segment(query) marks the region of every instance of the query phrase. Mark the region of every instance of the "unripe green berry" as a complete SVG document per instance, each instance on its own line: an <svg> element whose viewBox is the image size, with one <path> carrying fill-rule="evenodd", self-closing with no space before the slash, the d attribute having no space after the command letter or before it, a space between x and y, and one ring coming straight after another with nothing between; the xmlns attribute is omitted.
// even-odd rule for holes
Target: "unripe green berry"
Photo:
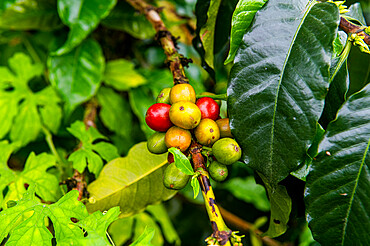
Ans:
<svg viewBox="0 0 370 246"><path fill-rule="evenodd" d="M170 104L170 94L171 88L165 88L161 90L156 99L156 102L159 103L163 103Z"/></svg>
<svg viewBox="0 0 370 246"><path fill-rule="evenodd" d="M161 154L167 152L167 147L165 143L165 137L166 133L158 132L156 132L150 136L147 142L147 147L150 152L156 154Z"/></svg>
<svg viewBox="0 0 370 246"><path fill-rule="evenodd" d="M223 138L214 143L212 147L212 152L215 158L221 163L225 165L230 165L234 163L240 159L242 154L242 151L238 144L234 139L228 138Z"/></svg>
<svg viewBox="0 0 370 246"><path fill-rule="evenodd" d="M209 165L208 170L210 175L212 179L219 182L223 181L227 178L228 174L228 171L227 166L220 163L216 161L214 161Z"/></svg>
<svg viewBox="0 0 370 246"><path fill-rule="evenodd" d="M188 175L182 172L176 167L175 163L170 163L165 170L163 179L163 183L166 188L175 190L179 190L185 187L188 182L190 178L190 175Z"/></svg>

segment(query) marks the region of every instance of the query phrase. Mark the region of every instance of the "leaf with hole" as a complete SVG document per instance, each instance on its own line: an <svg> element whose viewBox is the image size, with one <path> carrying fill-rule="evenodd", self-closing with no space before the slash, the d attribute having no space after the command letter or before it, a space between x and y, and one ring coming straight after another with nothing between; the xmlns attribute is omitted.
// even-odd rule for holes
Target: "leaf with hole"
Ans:
<svg viewBox="0 0 370 246"><path fill-rule="evenodd" d="M81 220L87 217L88 213L84 204L77 200L78 195L78 191L71 191L64 196L57 202L51 205L40 203L35 195L35 185L30 185L26 193L23 194L23 198L16 202L15 206L13 206L0 212L0 240L1 242L8 234L10 236L6 244L13 245L52 245L52 240L53 236L45 223L45 219L49 218L52 222L56 240L57 243L68 237L84 238L83 232L78 226L74 226L71 219Z"/></svg>
<svg viewBox="0 0 370 246"><path fill-rule="evenodd" d="M56 162L55 157L46 153L42 153L38 155L32 152L28 157L23 170L21 171L14 171L7 166L7 160L5 160L1 164L2 173L0 175L0 191L2 194L6 194L1 204L2 209L6 207L6 203L10 200L19 200L26 191L25 187L31 184L36 184L35 190L38 196L47 202L55 202L62 196L62 192L60 188L58 178L46 170L56 166ZM0 147L5 147L6 152L14 148L14 145L7 144L3 141ZM7 192L3 191L7 188Z"/></svg>
<svg viewBox="0 0 370 246"><path fill-rule="evenodd" d="M118 219L120 212L118 207L113 207L104 213L97 211L91 214L87 217L75 223L75 226L79 226L79 227L84 229L86 236L82 238L75 237L71 237L65 238L58 243L58 245L66 245L64 246L73 245L79 245L83 246L96 245L104 245L108 246L112 245L107 238L107 231L108 227L113 222Z"/></svg>

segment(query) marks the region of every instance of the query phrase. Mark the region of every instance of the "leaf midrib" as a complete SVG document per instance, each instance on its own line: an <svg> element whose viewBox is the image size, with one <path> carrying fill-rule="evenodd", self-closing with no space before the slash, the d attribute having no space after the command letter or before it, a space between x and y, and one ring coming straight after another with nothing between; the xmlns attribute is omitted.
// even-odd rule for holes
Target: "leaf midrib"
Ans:
<svg viewBox="0 0 370 246"><path fill-rule="evenodd" d="M119 192L124 189L127 188L133 184L144 178L150 174L154 172L165 165L167 162L167 160L165 160L153 169L151 169L141 175L138 176L130 182L126 184L119 189L117 191L107 195L107 196L100 197L99 200L102 200L107 198L111 196L117 192Z"/></svg>
<svg viewBox="0 0 370 246"><path fill-rule="evenodd" d="M355 184L350 198L350 202L348 208L345 219L344 219L345 221L342 233L342 236L341 245L344 245L345 236L348 223L348 219L351 211L352 205L354 198L358 185L359 180L360 178L367 154L369 152L370 144L370 137L369 140L363 156L361 164L357 175Z"/></svg>
<svg viewBox="0 0 370 246"><path fill-rule="evenodd" d="M279 96L279 92L281 87L282 79L284 78L285 70L287 64L290 57L291 52L296 40L298 34L301 29L302 26L305 21L308 14L313 6L317 3L316 1L312 1L307 7L307 9L300 22L294 35L291 43L289 47L288 52L284 61L284 63L282 69L281 76L279 80L275 98L273 115L272 120L271 134L270 143L270 160L268 164L267 163L268 167L269 165L270 175L273 171L271 167L273 162L273 154L274 148L273 144L274 140L275 120L276 116L277 106Z"/></svg>

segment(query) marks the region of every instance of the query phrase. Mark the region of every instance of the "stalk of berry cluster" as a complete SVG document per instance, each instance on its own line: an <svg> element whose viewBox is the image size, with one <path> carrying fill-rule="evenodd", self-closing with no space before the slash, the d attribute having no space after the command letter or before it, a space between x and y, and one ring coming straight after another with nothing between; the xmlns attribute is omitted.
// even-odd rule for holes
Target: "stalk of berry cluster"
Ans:
<svg viewBox="0 0 370 246"><path fill-rule="evenodd" d="M216 240L221 245L231 245L229 241L232 232L226 225L222 217L219 209L217 205L215 200L215 196L209 179L209 175L205 167L204 162L205 164L204 158L201 153L202 146L197 143L194 140L190 148L190 152L192 156L192 160L194 165L194 169L200 173L198 180L200 184L201 190L208 215L213 229L213 234L206 240L213 243L212 240Z"/></svg>
<svg viewBox="0 0 370 246"><path fill-rule="evenodd" d="M205 162L201 152L203 146L193 140L190 150L195 171L199 173L198 179L202 192L204 200L204 203L212 225L213 231L212 235L206 239L207 243L210 245L220 245L231 246L230 239L234 245L242 246L240 242L241 237L236 235L236 233L231 231L226 225L223 219L219 209L215 201L215 197L210 182L208 172L204 164ZM162 47L167 58L167 63L172 73L174 80L174 84L188 84L189 81L185 74L184 67L193 60L186 58L177 52L176 40L168 30L161 19L158 8L153 7L142 0L126 0L128 3L143 14L153 26L156 31L156 37L162 46Z"/></svg>
<svg viewBox="0 0 370 246"><path fill-rule="evenodd" d="M161 18L159 14L160 8L157 8L141 0L126 0L128 3L145 16L147 20L151 23L153 27L156 31L156 38L161 45L167 58L167 63L172 73L174 80L174 84L189 83L189 81L185 74L184 67L188 67L186 66L193 61L186 58L182 55L177 52L176 41L177 39L169 32Z"/></svg>

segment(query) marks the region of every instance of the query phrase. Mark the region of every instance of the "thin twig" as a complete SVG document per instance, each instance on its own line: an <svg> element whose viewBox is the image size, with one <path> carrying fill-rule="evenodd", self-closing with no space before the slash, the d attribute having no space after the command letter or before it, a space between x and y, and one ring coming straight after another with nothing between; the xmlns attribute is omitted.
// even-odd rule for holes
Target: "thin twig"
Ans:
<svg viewBox="0 0 370 246"><path fill-rule="evenodd" d="M95 99L93 97L93 99L89 101L86 105L84 117L83 121L87 130L91 127L97 128L96 127L95 121L96 119L97 111L97 107L98 105ZM79 171L75 169L72 178L73 183L74 181L74 187L71 189L76 190L79 192L78 200L81 201L84 197L88 196L87 191L87 183L85 179L85 175L84 173L80 173ZM82 142L80 142L77 149L81 148L82 146Z"/></svg>
<svg viewBox="0 0 370 246"><path fill-rule="evenodd" d="M370 35L366 33L364 27L358 26L347 20L343 17L340 17L340 21L339 28L343 30L347 35L356 34L359 36L365 37L364 38L364 42L368 45L370 45Z"/></svg>
<svg viewBox="0 0 370 246"><path fill-rule="evenodd" d="M189 81L185 74L184 66L186 67L193 60L188 59L181 55L177 52L176 41L177 40L168 30L164 24L158 12L160 9L154 7L141 0L126 0L127 2L146 17L156 31L156 38L160 43L162 47L167 58L167 63L172 73L174 80L174 84L189 83Z"/></svg>

